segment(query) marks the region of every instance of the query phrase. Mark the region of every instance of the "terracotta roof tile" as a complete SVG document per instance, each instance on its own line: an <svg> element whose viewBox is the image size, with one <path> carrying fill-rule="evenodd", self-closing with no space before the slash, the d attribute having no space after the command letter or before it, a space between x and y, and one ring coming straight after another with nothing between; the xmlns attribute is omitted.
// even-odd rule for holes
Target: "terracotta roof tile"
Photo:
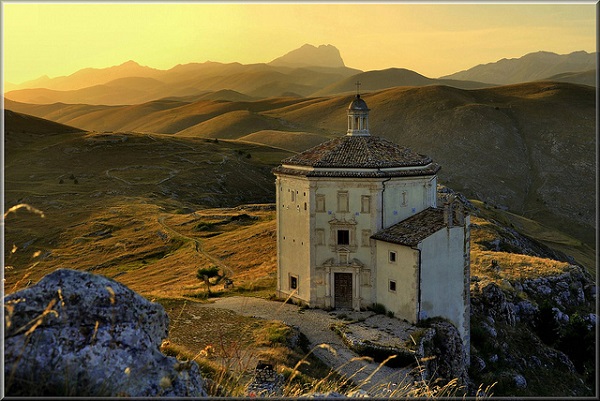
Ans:
<svg viewBox="0 0 600 401"><path fill-rule="evenodd" d="M441 168L437 163L433 163L425 168L417 168L394 171L383 171L379 170L365 171L359 171L350 169L343 171L336 171L318 170L310 171L302 170L280 166L273 169L273 173L278 174L283 174L310 177L326 177L349 178L376 178L399 177L433 175L437 173Z"/></svg>
<svg viewBox="0 0 600 401"><path fill-rule="evenodd" d="M282 161L283 164L292 165L318 167L353 168L382 168L416 166L426 166L432 162L431 158L414 152L385 139L375 136L351 136L347 135L330 140Z"/></svg>
<svg viewBox="0 0 600 401"><path fill-rule="evenodd" d="M446 226L444 222L444 213L442 208L434 208L430 207L388 228L375 233L371 238L387 242L410 246L414 246L423 240Z"/></svg>

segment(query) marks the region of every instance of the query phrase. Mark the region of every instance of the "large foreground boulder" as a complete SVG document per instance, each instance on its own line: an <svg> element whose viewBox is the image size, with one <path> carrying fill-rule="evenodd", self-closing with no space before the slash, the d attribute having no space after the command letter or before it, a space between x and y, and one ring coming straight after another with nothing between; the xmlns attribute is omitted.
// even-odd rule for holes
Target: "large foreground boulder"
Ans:
<svg viewBox="0 0 600 401"><path fill-rule="evenodd" d="M161 305L150 302L120 283L98 275L73 270L61 269L46 276L36 285L5 297L4 366L6 395L29 396L44 395L67 396L127 396L131 397L178 396L206 396L197 364L193 362L182 362L162 354L159 349L161 342L168 334L168 317Z"/></svg>

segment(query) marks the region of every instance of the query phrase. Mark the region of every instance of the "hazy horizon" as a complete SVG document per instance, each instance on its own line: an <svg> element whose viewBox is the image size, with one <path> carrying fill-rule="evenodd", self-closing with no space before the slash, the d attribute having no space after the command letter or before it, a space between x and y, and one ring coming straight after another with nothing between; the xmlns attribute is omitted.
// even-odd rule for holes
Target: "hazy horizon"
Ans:
<svg viewBox="0 0 600 401"><path fill-rule="evenodd" d="M596 4L592 2L579 3L501 4L423 4L389 3L380 4L342 3L215 4L201 3L29 3L3 2L3 77L5 83L20 84L46 75L50 77L67 76L83 68L107 68L133 60L141 65L163 70L169 69L179 64L212 62L249 64L267 63L307 43L316 46L330 44L338 49L346 66L366 71L396 67L410 69L432 78L439 77L505 58L517 58L532 52L543 51L566 54L576 51L596 52Z"/></svg>

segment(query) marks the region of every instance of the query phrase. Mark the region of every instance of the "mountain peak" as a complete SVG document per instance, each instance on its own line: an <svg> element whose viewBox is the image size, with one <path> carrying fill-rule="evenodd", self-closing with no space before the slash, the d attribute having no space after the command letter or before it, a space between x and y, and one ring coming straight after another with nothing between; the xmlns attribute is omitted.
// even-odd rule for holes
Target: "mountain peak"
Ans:
<svg viewBox="0 0 600 401"><path fill-rule="evenodd" d="M337 68L345 66L338 49L334 46L329 44L316 46L309 44L305 44L297 49L291 51L286 54L271 61L269 64L275 66L298 67L313 66Z"/></svg>
<svg viewBox="0 0 600 401"><path fill-rule="evenodd" d="M140 66L140 64L132 60L128 60L120 65L121 66Z"/></svg>

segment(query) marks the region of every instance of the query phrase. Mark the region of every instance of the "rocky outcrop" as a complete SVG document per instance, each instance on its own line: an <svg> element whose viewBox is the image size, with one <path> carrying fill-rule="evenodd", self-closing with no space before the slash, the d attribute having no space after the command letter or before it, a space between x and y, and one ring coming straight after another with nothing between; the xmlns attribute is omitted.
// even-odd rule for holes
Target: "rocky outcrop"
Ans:
<svg viewBox="0 0 600 401"><path fill-rule="evenodd" d="M490 283L472 295L472 314L491 317L495 320L499 319L514 326L518 322L530 322L539 311L539 304L543 302L549 302L555 305L557 320L568 320L568 311L587 306L595 302L596 294L596 287L591 278L582 268L576 265L571 265L565 272L559 275L542 277L531 279L509 281L505 280L503 284L507 291L502 290L498 284Z"/></svg>
<svg viewBox="0 0 600 401"><path fill-rule="evenodd" d="M475 283L471 293L471 385L492 380L498 382L499 395L540 395L545 389L540 377L550 370L560 377L556 379L568 393L548 393L553 396L585 396L591 394L592 385L587 380L596 375L586 366L590 363L583 354L590 348L593 355L593 341L596 324L595 306L596 290L592 277L579 266L571 265L562 274L519 280L504 280L498 283L490 282L481 288Z"/></svg>
<svg viewBox="0 0 600 401"><path fill-rule="evenodd" d="M356 333L356 327L349 328L349 326L344 324L334 325L330 328L337 333L348 347L359 355L372 357L376 362L382 362L389 357L394 357L386 361L386 365L394 368L411 366L418 362L420 366L420 378L430 381L440 380L447 381L457 378L461 385L466 385L468 381L466 354L460 334L453 324L441 318L433 318L418 325L423 327L411 327L411 341L403 342L376 341L363 338Z"/></svg>
<svg viewBox="0 0 600 401"><path fill-rule="evenodd" d="M140 397L169 396L206 396L197 364L193 362L182 362L162 354L159 349L161 342L168 334L168 317L161 305L150 302L120 283L98 275L73 270L61 269L47 275L36 285L4 297L5 311L5 372L6 394L20 396L117 396Z"/></svg>
<svg viewBox="0 0 600 401"><path fill-rule="evenodd" d="M458 379L459 383L466 386L468 382L468 375L466 354L460 334L455 326L446 320L437 319L428 324L429 328L426 337L425 335L419 345L420 352L423 356L423 372L426 378L434 380L438 378L446 380Z"/></svg>

